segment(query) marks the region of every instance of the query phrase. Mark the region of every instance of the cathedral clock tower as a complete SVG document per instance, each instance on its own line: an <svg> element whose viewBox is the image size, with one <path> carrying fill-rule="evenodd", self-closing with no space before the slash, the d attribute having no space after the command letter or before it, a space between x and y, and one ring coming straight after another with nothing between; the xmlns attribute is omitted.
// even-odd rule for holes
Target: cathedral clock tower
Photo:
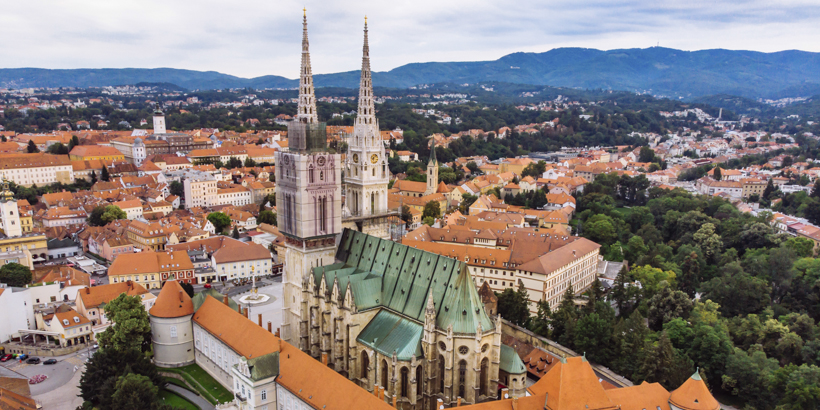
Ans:
<svg viewBox="0 0 820 410"><path fill-rule="evenodd" d="M284 268L283 294L284 300L282 338L292 344L299 347L301 328L306 321L308 312L302 307L302 286L312 268L332 264L335 259L335 239L342 229L341 214L341 159L339 154L332 154L327 150L326 133L326 124L318 121L310 60L306 15L303 21L303 36L298 108L296 117L288 126L289 152L276 151L276 190L279 230L286 238L286 252Z"/></svg>
<svg viewBox="0 0 820 410"><path fill-rule="evenodd" d="M363 52L358 109L352 136L349 141L345 167L346 193L345 199L346 209L352 219L360 220L359 231L383 238L388 238L388 225L384 223L363 223L372 222L389 212L387 195L389 178L388 163L384 145L382 141L376 116L370 65L367 21L365 17Z"/></svg>

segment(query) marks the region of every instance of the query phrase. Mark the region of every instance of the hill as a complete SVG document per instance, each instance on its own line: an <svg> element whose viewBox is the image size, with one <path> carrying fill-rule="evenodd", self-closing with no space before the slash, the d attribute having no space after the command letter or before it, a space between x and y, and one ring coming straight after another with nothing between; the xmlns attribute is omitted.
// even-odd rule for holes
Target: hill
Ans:
<svg viewBox="0 0 820 410"><path fill-rule="evenodd" d="M769 53L717 49L713 50L687 51L657 47L643 49L600 50L579 48L560 48L541 53L513 53L494 61L464 62L433 62L408 64L386 72L374 72L374 84L384 87L405 88L421 84L499 82L593 89L620 90L684 99L721 94L734 95L753 99L807 96L820 93L820 54L793 50ZM151 82L171 83L187 89L264 88L295 88L298 81L278 76L265 76L248 79L211 71L205 72L167 68L145 69L91 69L53 70L33 68L0 69L0 86L15 87L94 87ZM359 81L358 70L338 73L314 75L315 84L320 87L357 88Z"/></svg>

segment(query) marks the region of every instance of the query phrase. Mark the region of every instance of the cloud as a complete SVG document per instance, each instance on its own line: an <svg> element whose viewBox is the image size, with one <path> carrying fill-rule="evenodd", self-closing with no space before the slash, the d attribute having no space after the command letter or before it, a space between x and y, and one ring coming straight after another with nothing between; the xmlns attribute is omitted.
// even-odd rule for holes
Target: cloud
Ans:
<svg viewBox="0 0 820 410"><path fill-rule="evenodd" d="M492 60L516 51L541 52L557 47L633 48L659 45L687 50L719 48L773 51L796 49L820 52L820 24L820 2L804 0L671 1L605 0L578 1L558 0L520 0L516 2L477 0L397 0L390 2L367 0L352 2L308 0L304 2L247 0L236 2L205 0L191 2L176 0L109 1L89 0L49 0L33 2L7 2L0 19L6 39L0 67L78 68L83 67L167 67L218 71L247 78L271 74L295 78L298 72L303 4L308 10L312 61L315 74L355 70L360 66L363 16L368 14L373 69L383 71L411 62Z"/></svg>

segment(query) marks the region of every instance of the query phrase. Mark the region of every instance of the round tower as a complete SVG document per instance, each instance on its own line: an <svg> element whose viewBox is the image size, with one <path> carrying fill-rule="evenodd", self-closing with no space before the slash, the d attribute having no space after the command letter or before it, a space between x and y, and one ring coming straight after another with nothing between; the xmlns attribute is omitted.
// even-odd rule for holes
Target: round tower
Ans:
<svg viewBox="0 0 820 410"><path fill-rule="evenodd" d="M152 330L152 340L155 364L160 367L179 367L194 363L194 342L192 322L192 317L194 310L192 300L176 280L168 280L164 285L156 300L155 305L148 311Z"/></svg>

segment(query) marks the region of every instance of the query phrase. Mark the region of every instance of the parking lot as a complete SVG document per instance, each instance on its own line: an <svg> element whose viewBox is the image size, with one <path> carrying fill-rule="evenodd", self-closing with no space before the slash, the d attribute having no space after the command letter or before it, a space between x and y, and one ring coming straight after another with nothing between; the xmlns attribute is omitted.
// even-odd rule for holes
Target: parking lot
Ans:
<svg viewBox="0 0 820 410"><path fill-rule="evenodd" d="M55 357L58 363L47 365L42 362L53 357L44 357L34 356L41 359L41 363L37 364L32 364L26 363L26 360L20 361L13 359L6 362L0 363L1 365L22 375L31 378L37 375L43 375L48 376L46 380L40 383L30 385L31 395L36 399L41 395L54 391L69 382L76 373L81 371L89 354L93 354L94 349L88 349L68 355ZM79 393L79 389L76 389L77 393ZM69 408L74 409L76 406Z"/></svg>

